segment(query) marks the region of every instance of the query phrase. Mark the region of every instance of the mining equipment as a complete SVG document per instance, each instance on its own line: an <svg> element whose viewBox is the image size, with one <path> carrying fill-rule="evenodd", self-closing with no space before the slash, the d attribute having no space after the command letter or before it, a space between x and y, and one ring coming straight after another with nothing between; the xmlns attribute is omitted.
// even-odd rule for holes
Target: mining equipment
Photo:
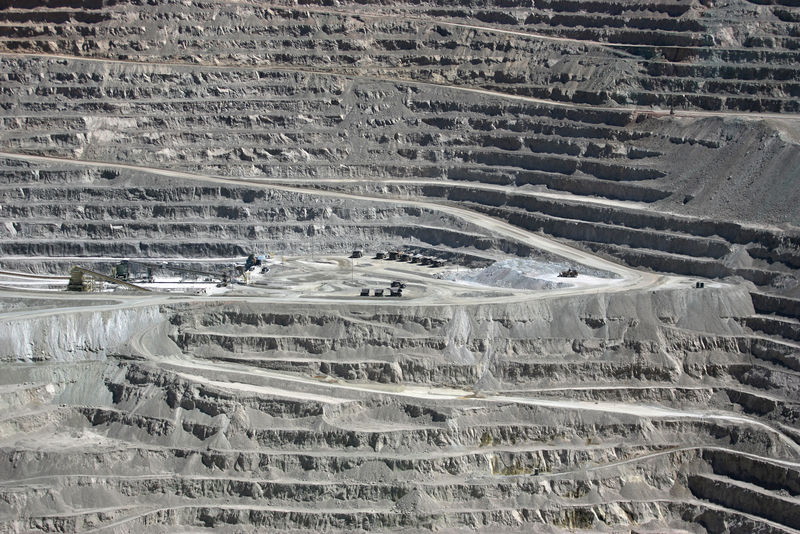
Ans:
<svg viewBox="0 0 800 534"><path fill-rule="evenodd" d="M399 252L397 251L390 251L388 254L388 259L391 260L397 260L398 258Z"/></svg>
<svg viewBox="0 0 800 534"><path fill-rule="evenodd" d="M375 289L374 292L374 296L378 297L382 297L384 294L384 289Z"/></svg>
<svg viewBox="0 0 800 534"><path fill-rule="evenodd" d="M432 266L437 268L444 267L446 264L446 260L442 259L434 259L432 265Z"/></svg>
<svg viewBox="0 0 800 534"><path fill-rule="evenodd" d="M422 256L419 254L414 254L413 256L412 254L410 261L413 263L421 263L422 259Z"/></svg>
<svg viewBox="0 0 800 534"><path fill-rule="evenodd" d="M259 266L261 265L261 260L254 255L255 254L251 254L247 257L244 268L245 271L249 271L252 267Z"/></svg>
<svg viewBox="0 0 800 534"><path fill-rule="evenodd" d="M94 290L96 282L101 281L107 282L132 289L143 291L149 291L149 289L139 286L122 279L101 274L91 270L75 266L70 270L70 279L68 283L67 290L72 291L78 291L85 292Z"/></svg>
<svg viewBox="0 0 800 534"><path fill-rule="evenodd" d="M146 277L147 281L152 282L154 270L162 270L180 273L188 273L196 275L201 275L220 282L225 285L229 282L231 277L225 273L212 272L195 269L179 267L166 264L154 264L133 260L123 260L114 267L114 278L121 280L129 280L133 275L136 266L145 267ZM247 260L258 261L252 254ZM240 266L243 274L247 265L247 261L244 267ZM256 264L254 262L251 267Z"/></svg>
<svg viewBox="0 0 800 534"><path fill-rule="evenodd" d="M398 280L394 280L396 281L391 282L391 288L400 288L402 289L406 287L406 284Z"/></svg>
<svg viewBox="0 0 800 534"><path fill-rule="evenodd" d="M578 276L578 271L570 268L564 271L560 272L558 276L561 277L570 278L574 278Z"/></svg>
<svg viewBox="0 0 800 534"><path fill-rule="evenodd" d="M420 261L422 265L429 265L433 264L434 259L430 257L426 256L423 256Z"/></svg>
<svg viewBox="0 0 800 534"><path fill-rule="evenodd" d="M697 281L695 285L695 288L704 288L704 282Z"/></svg>
<svg viewBox="0 0 800 534"><path fill-rule="evenodd" d="M396 297L402 297L402 293L403 291L402 287L393 287L389 288L389 296Z"/></svg>
<svg viewBox="0 0 800 534"><path fill-rule="evenodd" d="M361 258L363 255L363 251L361 250L355 250L351 252L350 258Z"/></svg>
<svg viewBox="0 0 800 534"><path fill-rule="evenodd" d="M383 251L376 252L375 259L386 259L388 253Z"/></svg>
<svg viewBox="0 0 800 534"><path fill-rule="evenodd" d="M112 276L117 279L122 280L127 280L130 275L130 265L127 260L123 260L114 267L112 271Z"/></svg>
<svg viewBox="0 0 800 534"><path fill-rule="evenodd" d="M400 261L407 261L410 259L410 255L407 253L403 252L399 252L397 255L397 260Z"/></svg>
<svg viewBox="0 0 800 534"><path fill-rule="evenodd" d="M369 296L370 294L370 289L368 288L362 288L360 294L360 296Z"/></svg>

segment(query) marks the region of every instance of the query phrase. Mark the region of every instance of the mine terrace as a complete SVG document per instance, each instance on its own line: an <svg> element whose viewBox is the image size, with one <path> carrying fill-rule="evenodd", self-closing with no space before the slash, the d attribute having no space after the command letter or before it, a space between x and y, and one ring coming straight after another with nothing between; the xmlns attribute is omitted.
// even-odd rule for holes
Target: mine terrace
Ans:
<svg viewBox="0 0 800 534"><path fill-rule="evenodd" d="M422 1L22 0L0 3L0 532L218 532L693 533L797 533L800 528L800 8L796 0L426 0Z"/></svg>

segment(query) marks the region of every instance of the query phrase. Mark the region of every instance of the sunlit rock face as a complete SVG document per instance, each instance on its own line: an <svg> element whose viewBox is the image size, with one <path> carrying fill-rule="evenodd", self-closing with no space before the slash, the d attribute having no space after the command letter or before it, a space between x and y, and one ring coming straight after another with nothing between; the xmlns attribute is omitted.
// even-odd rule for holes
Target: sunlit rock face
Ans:
<svg viewBox="0 0 800 534"><path fill-rule="evenodd" d="M800 287L798 281L800 137L799 10L788 2L505 1L501 2L98 2L8 2L0 10L0 528L4 532L514 532L794 532L800 528ZM65 291L72 267L85 268L87 292ZM107 279L122 259L132 266L129 286ZM263 264L244 275L235 269L253 253ZM402 284L402 297L387 296L393 281Z"/></svg>

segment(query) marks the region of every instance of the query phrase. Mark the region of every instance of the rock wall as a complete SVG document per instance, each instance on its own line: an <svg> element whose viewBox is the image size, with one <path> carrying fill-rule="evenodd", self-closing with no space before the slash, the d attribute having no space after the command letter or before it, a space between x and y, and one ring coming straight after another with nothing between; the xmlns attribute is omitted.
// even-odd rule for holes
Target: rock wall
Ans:
<svg viewBox="0 0 800 534"><path fill-rule="evenodd" d="M78 309L67 312L43 313L39 317L34 311L29 318L20 318L0 320L0 360L7 361L48 361L65 362L85 360L102 360L126 343L131 337L159 324L165 319L157 306L116 310L111 305L108 311L85 312Z"/></svg>

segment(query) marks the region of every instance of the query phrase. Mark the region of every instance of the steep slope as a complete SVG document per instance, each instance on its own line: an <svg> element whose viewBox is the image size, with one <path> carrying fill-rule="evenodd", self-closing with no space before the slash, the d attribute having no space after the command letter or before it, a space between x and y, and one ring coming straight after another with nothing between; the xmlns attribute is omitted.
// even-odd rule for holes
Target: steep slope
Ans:
<svg viewBox="0 0 800 534"><path fill-rule="evenodd" d="M65 275L75 263L104 272L124 257L212 268L258 251L298 257L305 269L290 276L275 267L263 287L238 287L223 296L122 292L87 295L0 288L0 530L13 532L348 531L575 532L795 532L800 529L800 322L800 175L800 9L790 1L490 0L379 2L28 0L0 4L0 270ZM586 285L554 284L548 289L486 287L436 279L432 269L373 259L373 252L395 249L433 255L476 268L500 259L550 261L599 277ZM359 273L371 287L411 275L404 299L357 298L356 264L340 257L362 247L368 254Z"/></svg>

